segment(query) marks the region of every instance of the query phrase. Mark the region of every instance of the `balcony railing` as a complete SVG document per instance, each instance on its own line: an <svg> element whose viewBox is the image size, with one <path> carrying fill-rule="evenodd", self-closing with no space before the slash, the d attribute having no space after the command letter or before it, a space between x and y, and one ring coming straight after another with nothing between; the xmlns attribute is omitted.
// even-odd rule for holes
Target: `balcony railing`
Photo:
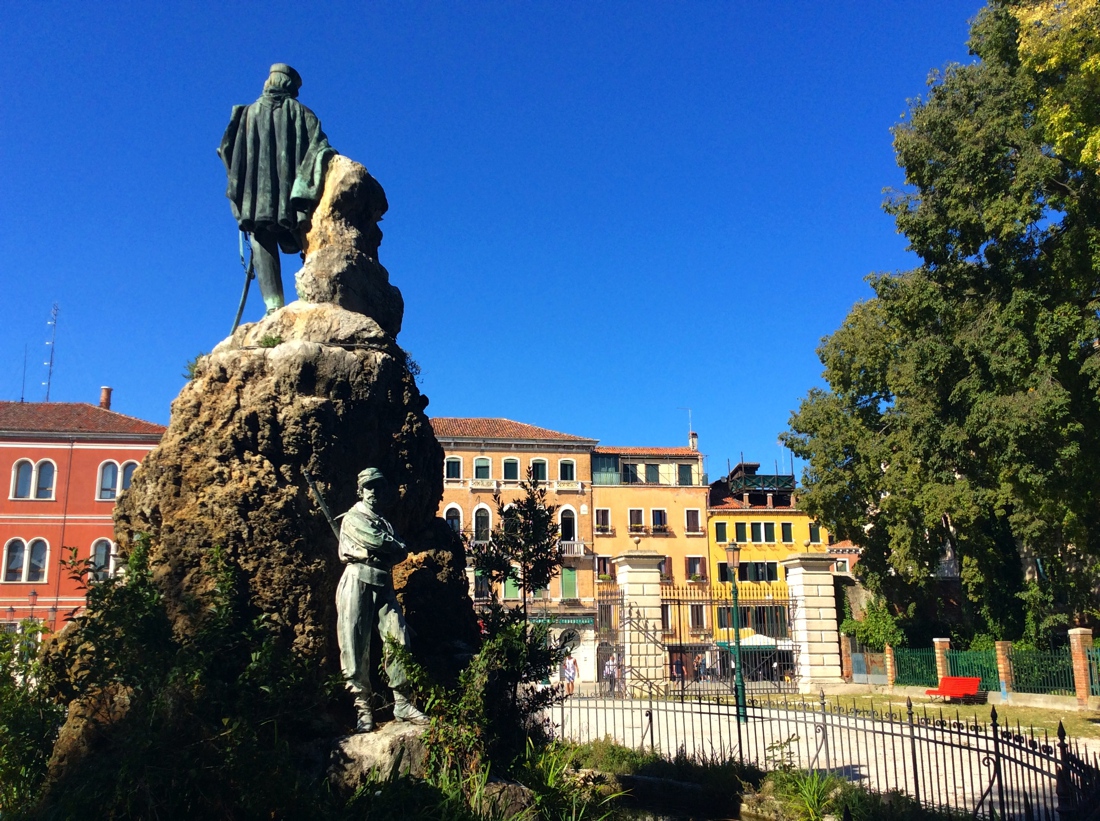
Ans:
<svg viewBox="0 0 1100 821"><path fill-rule="evenodd" d="M595 535L600 536L615 536L615 528L611 525L595 525Z"/></svg>
<svg viewBox="0 0 1100 821"><path fill-rule="evenodd" d="M560 544L563 557L581 557L585 555L585 543L582 541L561 541Z"/></svg>

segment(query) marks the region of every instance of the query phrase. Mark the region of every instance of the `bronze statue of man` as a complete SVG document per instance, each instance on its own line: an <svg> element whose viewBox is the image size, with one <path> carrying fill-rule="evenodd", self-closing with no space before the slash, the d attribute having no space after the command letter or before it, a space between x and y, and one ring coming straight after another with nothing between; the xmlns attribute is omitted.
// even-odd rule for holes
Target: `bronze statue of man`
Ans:
<svg viewBox="0 0 1100 821"><path fill-rule="evenodd" d="M279 251L298 254L302 249L302 234L308 227L309 218L321 195L327 161L337 152L330 145L315 114L296 100L302 82L299 73L283 62L272 65L260 99L248 106L235 106L218 150L228 175L227 195L240 230L250 234L253 264L267 311L271 313L284 305Z"/></svg>
<svg viewBox="0 0 1100 821"><path fill-rule="evenodd" d="M407 550L381 512L392 502L392 491L379 469L367 468L358 475L359 500L342 518L339 540L339 556L346 566L337 589L337 625L341 667L347 688L353 693L358 716L357 732L369 732L374 729L371 675L372 670L371 639L374 630L379 634L383 649L382 663L389 685L395 693L394 718L399 721L426 723L427 718L408 701L406 672L400 661L389 652L389 643L407 648L410 635L392 583L391 569L407 556Z"/></svg>

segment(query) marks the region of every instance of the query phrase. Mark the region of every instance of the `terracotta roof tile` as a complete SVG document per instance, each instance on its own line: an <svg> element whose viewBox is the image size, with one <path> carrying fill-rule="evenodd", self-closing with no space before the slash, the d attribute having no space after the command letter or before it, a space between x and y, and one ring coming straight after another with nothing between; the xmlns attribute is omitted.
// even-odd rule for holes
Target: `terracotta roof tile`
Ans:
<svg viewBox="0 0 1100 821"><path fill-rule="evenodd" d="M63 433L161 436L167 429L163 426L88 404L59 402L37 403L0 401L0 431L23 433Z"/></svg>
<svg viewBox="0 0 1100 821"><path fill-rule="evenodd" d="M645 456L649 455L667 457L700 457L700 452L687 447L620 447L602 446L595 449L594 453L601 454L627 456Z"/></svg>
<svg viewBox="0 0 1100 821"><path fill-rule="evenodd" d="M590 442L594 444L597 440L576 436L502 418L465 418L437 417L430 420L436 437L455 438L539 440L546 440L580 442Z"/></svg>

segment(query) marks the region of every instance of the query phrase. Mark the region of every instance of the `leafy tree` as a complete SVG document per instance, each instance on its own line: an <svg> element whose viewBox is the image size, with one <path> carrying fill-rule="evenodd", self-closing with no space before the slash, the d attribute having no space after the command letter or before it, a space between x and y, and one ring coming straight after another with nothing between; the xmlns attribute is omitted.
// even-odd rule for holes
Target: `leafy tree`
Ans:
<svg viewBox="0 0 1100 821"><path fill-rule="evenodd" d="M487 635L481 651L464 674L456 698L435 697L429 702L442 708L451 703L461 714L448 713L444 721L459 727L473 727L465 734L478 736L485 755L499 766L507 766L524 754L529 738L545 739L538 717L562 696L556 688L536 688L564 658L564 650L551 642L547 622L529 622L527 600L537 591L545 589L560 570L562 560L555 506L547 503L547 489L530 472L520 484L521 497L506 503L499 491L493 495L498 524L487 543L472 542L467 548L475 571L485 578L490 588L490 601L481 618ZM509 581L520 590L520 603L512 607L501 601L499 593ZM462 749L462 744L448 744L449 749Z"/></svg>
<svg viewBox="0 0 1100 821"><path fill-rule="evenodd" d="M839 627L841 633L855 637L861 646L875 652L881 652L887 644L893 647L905 646L906 637L893 614L889 610L885 602L880 599L874 599L866 605L861 619L852 618L848 609L848 615Z"/></svg>
<svg viewBox="0 0 1100 821"><path fill-rule="evenodd" d="M1093 0L1032 0L1012 5L1011 11L1019 25L1019 55L1023 68L1037 78L1040 88L1037 116L1053 149L1074 163L1100 169L1100 4Z"/></svg>
<svg viewBox="0 0 1100 821"><path fill-rule="evenodd" d="M18 632L0 634L0 817L13 816L26 809L46 774L46 766L64 714L63 708L51 701L39 681L41 670L37 651L42 628L38 622L29 620L22 623Z"/></svg>
<svg viewBox="0 0 1100 821"><path fill-rule="evenodd" d="M944 544L962 559L962 581L973 608L995 638L1017 638L1024 629L1021 599L1026 576L1035 576L1049 592L1049 607L1080 620L1095 616L1095 592L1100 566L1100 331L1096 248L1100 248L1100 186L1095 168L1054 151L1036 115L1046 84L1020 60L1016 6L994 0L972 25L970 47L978 61L932 73L926 98L911 101L907 117L894 130L894 145L908 185L884 204L923 263L911 271L869 277L875 297L854 307L842 326L818 348L828 389L813 389L792 416L785 442L806 462L806 509L865 550L859 566L867 584L902 611L914 600L934 597L932 578Z"/></svg>

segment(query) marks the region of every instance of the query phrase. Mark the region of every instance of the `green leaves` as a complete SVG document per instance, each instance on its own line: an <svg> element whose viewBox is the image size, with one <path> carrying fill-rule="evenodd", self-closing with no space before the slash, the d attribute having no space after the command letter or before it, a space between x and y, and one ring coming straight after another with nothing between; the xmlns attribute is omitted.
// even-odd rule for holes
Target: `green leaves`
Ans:
<svg viewBox="0 0 1100 821"><path fill-rule="evenodd" d="M1100 203L1095 169L1074 164L1052 149L1035 114L1045 82L1016 55L1017 22L1004 2L993 2L973 23L971 46L980 61L932 74L927 97L911 101L908 118L894 130L895 146L908 188L891 196L885 206L924 263L910 272L871 276L875 298L854 307L843 325L818 348L828 390L812 390L793 416L786 442L807 462L805 505L837 534L866 548L860 566L868 584L900 608L923 597L931 607L933 574L942 552L950 547L962 560L962 578L973 609L996 637L1016 638L1024 628L1019 598L1025 574L1039 577L1054 590L1050 606L1074 618L1090 610L1088 587L1095 582L1100 546L1100 422L1097 295L1100 288Z"/></svg>

